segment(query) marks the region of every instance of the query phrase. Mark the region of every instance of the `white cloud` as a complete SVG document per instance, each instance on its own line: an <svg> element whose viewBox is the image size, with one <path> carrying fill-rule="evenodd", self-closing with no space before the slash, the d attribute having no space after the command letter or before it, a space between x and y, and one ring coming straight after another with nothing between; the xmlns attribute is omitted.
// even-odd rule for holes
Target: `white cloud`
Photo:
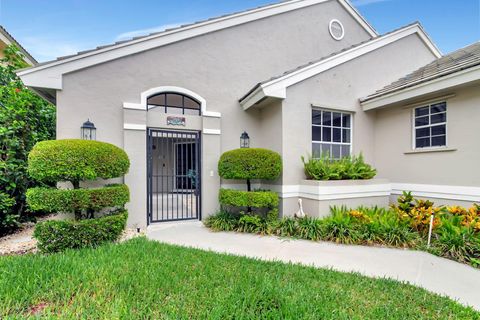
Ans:
<svg viewBox="0 0 480 320"><path fill-rule="evenodd" d="M371 4L385 2L390 1L392 0L352 0L352 4L357 7L366 6Z"/></svg>
<svg viewBox="0 0 480 320"><path fill-rule="evenodd" d="M169 29L178 27L187 23L177 23L175 24L168 24L162 25L155 27L137 30L135 30L123 33L118 35L115 40L117 41L126 40L130 39L134 37L147 35L152 33L164 31L165 29Z"/></svg>

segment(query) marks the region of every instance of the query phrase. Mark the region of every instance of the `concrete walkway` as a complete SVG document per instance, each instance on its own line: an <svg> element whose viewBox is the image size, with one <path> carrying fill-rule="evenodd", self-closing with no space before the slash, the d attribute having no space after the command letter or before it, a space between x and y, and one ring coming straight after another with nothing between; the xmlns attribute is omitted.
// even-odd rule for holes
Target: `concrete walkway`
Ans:
<svg viewBox="0 0 480 320"><path fill-rule="evenodd" d="M265 237L247 234L229 233L223 232L215 233L204 227L201 222L185 222L169 223L150 226L147 232L148 238L166 243L255 258L297 263L347 272L358 272L367 276L376 277L385 277L408 282L436 293L447 296L463 304L469 305L480 311L480 271L468 266L422 252L406 250L372 247L338 245L331 243L284 239L273 237Z"/></svg>

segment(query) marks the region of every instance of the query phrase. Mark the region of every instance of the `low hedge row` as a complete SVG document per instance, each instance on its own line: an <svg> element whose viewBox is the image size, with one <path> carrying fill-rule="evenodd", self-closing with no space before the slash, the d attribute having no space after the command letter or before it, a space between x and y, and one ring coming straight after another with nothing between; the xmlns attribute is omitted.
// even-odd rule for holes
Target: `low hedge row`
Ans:
<svg viewBox="0 0 480 320"><path fill-rule="evenodd" d="M104 188L88 189L71 189L65 190L50 188L33 188L28 190L26 194L27 202L32 211L41 211L50 213L57 212L73 212L77 210L89 210L98 211L104 208L117 207L123 207L129 200L129 190L127 186L123 184L105 186Z"/></svg>
<svg viewBox="0 0 480 320"><path fill-rule="evenodd" d="M34 236L38 241L38 249L43 253L49 253L60 252L69 249L77 249L89 247L96 247L105 243L117 241L125 227L128 215L126 211L122 212L114 215L105 216L100 218L94 219L76 221L72 220L54 220L42 222L37 224L34 231Z"/></svg>
<svg viewBox="0 0 480 320"><path fill-rule="evenodd" d="M279 203L279 199L277 193L269 191L251 191L253 192L235 190L227 189L220 189L219 196L219 201L222 206L244 207L261 208L272 208L277 207Z"/></svg>
<svg viewBox="0 0 480 320"><path fill-rule="evenodd" d="M39 181L49 183L54 183L60 181L76 181L95 180L99 178L105 179L109 179L121 176L127 173L130 163L127 155L124 150L112 144L98 141L70 139L60 140L45 141L37 143L30 153L28 159L28 171L31 177Z"/></svg>

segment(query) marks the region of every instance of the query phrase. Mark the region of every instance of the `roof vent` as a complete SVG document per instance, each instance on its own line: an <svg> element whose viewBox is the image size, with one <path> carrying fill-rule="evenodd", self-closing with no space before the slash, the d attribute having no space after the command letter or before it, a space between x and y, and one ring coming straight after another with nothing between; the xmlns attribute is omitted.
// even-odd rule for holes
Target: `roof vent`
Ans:
<svg viewBox="0 0 480 320"><path fill-rule="evenodd" d="M345 32L343 25L339 20L335 19L334 19L330 21L329 26L329 31L333 39L337 40L338 41L342 40L344 38Z"/></svg>

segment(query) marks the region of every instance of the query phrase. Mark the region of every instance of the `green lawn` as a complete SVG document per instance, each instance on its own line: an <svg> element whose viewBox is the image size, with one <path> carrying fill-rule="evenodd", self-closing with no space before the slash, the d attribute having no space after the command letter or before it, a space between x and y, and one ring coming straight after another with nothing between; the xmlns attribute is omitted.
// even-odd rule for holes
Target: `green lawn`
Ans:
<svg viewBox="0 0 480 320"><path fill-rule="evenodd" d="M358 319L480 319L479 314L448 299L440 297L421 289L389 280L374 280L362 276L280 263L265 262L160 244L139 238L120 245L108 245L95 250L82 250L47 256L0 257L0 319L46 316L50 318L128 319Z"/></svg>

